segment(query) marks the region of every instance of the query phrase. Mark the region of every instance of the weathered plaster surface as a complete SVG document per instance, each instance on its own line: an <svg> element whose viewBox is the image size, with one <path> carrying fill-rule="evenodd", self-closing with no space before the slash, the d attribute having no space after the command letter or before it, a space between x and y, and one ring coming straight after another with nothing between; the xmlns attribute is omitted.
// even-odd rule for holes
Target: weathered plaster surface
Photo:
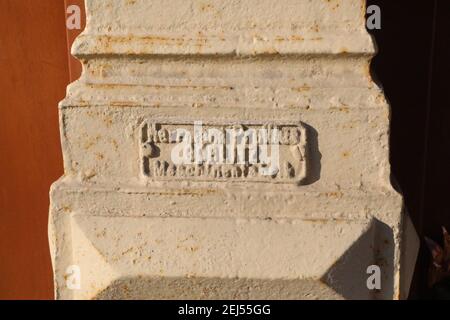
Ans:
<svg viewBox="0 0 450 320"><path fill-rule="evenodd" d="M203 1L187 0L87 0L88 26L72 47L73 54L83 62L83 76L68 87L66 98L60 104L61 133L64 156L65 175L53 185L51 192L50 240L58 299L133 298L351 299L404 298L407 293L418 241L402 206L401 196L391 187L389 160L389 107L380 88L372 80L369 73L370 60L375 51L373 42L365 29L364 0ZM189 179L151 179L142 172L141 128L144 122L169 124L192 123L199 120L208 123L273 123L283 125L299 122L306 129L305 178L301 183L254 182L244 178L231 180L225 177L200 181ZM382 267L382 291L368 291L366 268L373 263ZM81 290L71 290L66 287L66 268L77 264L81 271Z"/></svg>

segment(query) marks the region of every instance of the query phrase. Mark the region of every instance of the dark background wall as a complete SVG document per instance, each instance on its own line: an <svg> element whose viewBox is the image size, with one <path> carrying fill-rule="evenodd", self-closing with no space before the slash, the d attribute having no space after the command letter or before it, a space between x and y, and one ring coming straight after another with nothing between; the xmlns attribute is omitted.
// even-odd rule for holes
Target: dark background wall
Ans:
<svg viewBox="0 0 450 320"><path fill-rule="evenodd" d="M52 277L47 235L48 207L48 191L51 183L63 173L59 138L57 104L64 96L66 85L77 78L80 72L79 63L70 57L67 50L77 31L65 33L65 5L73 3L82 5L83 0L1 0L0 8L0 165L0 299L49 299L53 297ZM391 159L393 175L405 198L405 202L421 238L425 235L440 240L440 225L450 226L450 205L447 194L450 177L450 103L447 86L450 69L450 0L368 0L368 4L380 5L382 13L382 29L373 31L379 47L379 53L372 63L372 71L382 84L392 107L391 142ZM422 248L411 294L412 298L427 297L426 271L429 260L429 253Z"/></svg>
<svg viewBox="0 0 450 320"><path fill-rule="evenodd" d="M424 0L420 1L398 0L368 0L368 5L375 4L380 6L382 14L382 29L371 31L375 37L380 51L372 62L372 73L381 82L392 108L391 137L391 161L393 178L404 195L406 205L421 239L422 245L410 298L427 298L429 294L426 284L426 273L430 259L428 250L423 246L423 237L427 236L441 241L441 225L450 228L450 204L448 198L450 175L450 100L448 94L448 75L450 71L450 0Z"/></svg>

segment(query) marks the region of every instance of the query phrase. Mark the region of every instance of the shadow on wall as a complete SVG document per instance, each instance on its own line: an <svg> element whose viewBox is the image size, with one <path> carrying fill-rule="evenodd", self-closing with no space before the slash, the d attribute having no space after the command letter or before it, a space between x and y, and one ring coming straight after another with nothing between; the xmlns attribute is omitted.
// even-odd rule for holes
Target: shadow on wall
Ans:
<svg viewBox="0 0 450 320"><path fill-rule="evenodd" d="M114 280L104 289L97 293L94 299L231 299L288 299L392 299L394 294L393 278L394 270L394 243L393 232L386 224L374 219L368 226L364 233L355 241L326 273L321 279L255 279L204 277L189 276L183 277L151 277L147 276L125 277ZM379 266L381 270L381 291L369 290L367 286L367 279L371 275L367 273L367 267L372 264ZM374 244L380 244L380 247L374 249Z"/></svg>
<svg viewBox="0 0 450 320"><path fill-rule="evenodd" d="M327 272L321 280L332 288L346 299L361 299L361 297L367 297L367 299L392 299L394 294L394 281L393 277L394 271L394 238L393 233L390 227L378 220L374 219L368 229L339 259ZM381 268L381 290L370 291L367 286L367 280L371 274L367 274L368 261L373 261L373 264ZM374 247L378 244L381 247Z"/></svg>
<svg viewBox="0 0 450 320"><path fill-rule="evenodd" d="M320 180L321 174L321 163L322 155L319 150L319 135L316 129L315 129L309 125L302 123L306 129L308 142L307 144L308 148L308 152L307 156L308 160L307 169L307 178L304 184L309 185L314 183Z"/></svg>

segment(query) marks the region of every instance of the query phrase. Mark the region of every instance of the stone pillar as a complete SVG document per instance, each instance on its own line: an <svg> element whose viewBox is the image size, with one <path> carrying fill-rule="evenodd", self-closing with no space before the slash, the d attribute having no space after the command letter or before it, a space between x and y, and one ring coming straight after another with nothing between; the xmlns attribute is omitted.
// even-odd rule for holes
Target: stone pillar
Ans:
<svg viewBox="0 0 450 320"><path fill-rule="evenodd" d="M389 159L389 107L381 90L371 79L369 65L375 51L373 41L365 29L365 2L361 0L250 0L240 1L218 0L87 0L87 27L74 44L72 52L83 64L83 76L68 87L67 96L59 105L65 175L53 185L51 192L50 239L57 299L167 299L396 299L406 297L417 250L417 238L402 205L402 197L391 187ZM278 128L279 141L271 144L279 149L279 170L266 175L264 163L238 163L235 159L224 164L194 160L193 164L176 162L171 155L174 149L188 140L175 135L176 129L183 129L195 136L194 124L202 126L200 138L208 139L207 129L222 133L233 127L247 132L267 128ZM368 269L373 264L381 269L381 290L371 290L367 287ZM204 155L212 143L200 142L199 152ZM257 149L256 158L261 157L261 150Z"/></svg>

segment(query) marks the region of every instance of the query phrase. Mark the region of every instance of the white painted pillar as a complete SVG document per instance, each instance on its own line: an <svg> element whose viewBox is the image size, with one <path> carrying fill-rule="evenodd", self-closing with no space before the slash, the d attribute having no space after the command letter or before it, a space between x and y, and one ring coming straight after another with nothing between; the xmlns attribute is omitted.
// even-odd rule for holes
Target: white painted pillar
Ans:
<svg viewBox="0 0 450 320"><path fill-rule="evenodd" d="M365 4L363 0L252 0L240 1L218 0L201 1L191 0L87 0L87 27L71 49L83 64L83 76L68 87L67 96L60 104L61 134L64 155L65 175L53 185L51 192L50 240L58 299L133 299L137 298L224 299L387 299L406 297L417 250L417 239L402 205L402 197L391 188L389 158L389 108L382 92L370 77L369 65L374 52L373 41L365 29ZM170 132L183 128L194 135L194 122L202 122L204 128L222 132L237 125L245 131L272 126L282 131L279 146L279 172L271 176L264 175L261 164L208 164L201 161L195 164L175 164L170 153L178 143L169 141ZM367 286L368 268L374 265L380 268L381 290Z"/></svg>

